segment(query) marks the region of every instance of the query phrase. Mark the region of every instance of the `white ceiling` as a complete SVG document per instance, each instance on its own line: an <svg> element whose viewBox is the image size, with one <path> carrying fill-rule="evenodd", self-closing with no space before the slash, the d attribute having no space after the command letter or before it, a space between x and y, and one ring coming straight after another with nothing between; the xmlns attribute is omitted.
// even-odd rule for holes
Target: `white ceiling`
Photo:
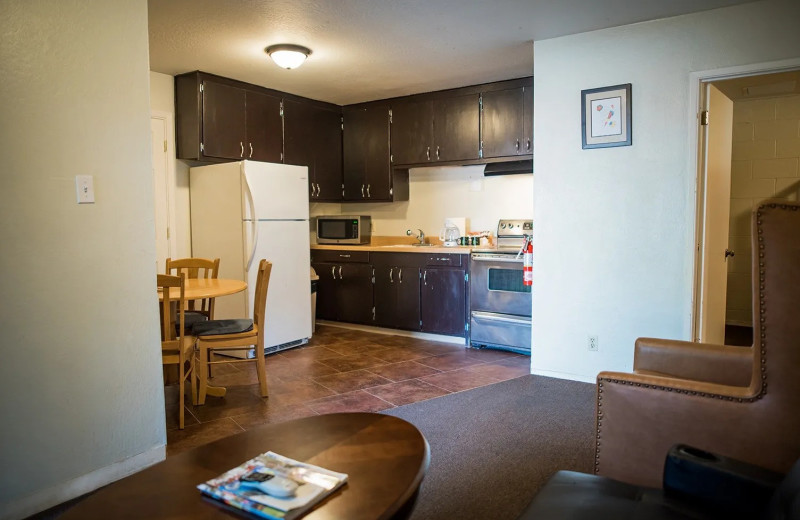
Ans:
<svg viewBox="0 0 800 520"><path fill-rule="evenodd" d="M749 0L330 0L149 0L150 70L173 75L196 69L332 103L346 104L532 75L533 67L533 41L743 3ZM311 48L313 53L301 69L281 70L264 53L265 46L289 42Z"/></svg>

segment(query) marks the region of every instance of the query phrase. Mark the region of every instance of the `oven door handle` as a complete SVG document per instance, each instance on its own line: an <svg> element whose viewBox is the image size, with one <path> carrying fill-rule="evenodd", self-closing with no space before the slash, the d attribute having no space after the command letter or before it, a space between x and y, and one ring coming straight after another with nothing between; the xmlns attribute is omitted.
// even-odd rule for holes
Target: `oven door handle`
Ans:
<svg viewBox="0 0 800 520"><path fill-rule="evenodd" d="M505 258L496 256L485 256L473 254L472 259L473 261L490 262L494 262L517 263L523 266L523 259L515 256L507 255L509 258Z"/></svg>
<svg viewBox="0 0 800 520"><path fill-rule="evenodd" d="M527 317L514 317L507 315L500 315L493 313L489 313L478 311L474 311L471 313L473 318L484 319L490 321L494 321L518 324L523 325L531 325L531 318Z"/></svg>

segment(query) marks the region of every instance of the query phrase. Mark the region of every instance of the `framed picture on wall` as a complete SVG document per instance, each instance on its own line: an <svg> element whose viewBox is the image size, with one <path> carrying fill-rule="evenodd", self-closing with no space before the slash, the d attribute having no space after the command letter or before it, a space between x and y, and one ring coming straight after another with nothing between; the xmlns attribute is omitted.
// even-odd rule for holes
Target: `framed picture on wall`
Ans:
<svg viewBox="0 0 800 520"><path fill-rule="evenodd" d="M606 87L583 90L581 91L582 125L582 148L585 149L624 146L630 146L632 142L631 83Z"/></svg>

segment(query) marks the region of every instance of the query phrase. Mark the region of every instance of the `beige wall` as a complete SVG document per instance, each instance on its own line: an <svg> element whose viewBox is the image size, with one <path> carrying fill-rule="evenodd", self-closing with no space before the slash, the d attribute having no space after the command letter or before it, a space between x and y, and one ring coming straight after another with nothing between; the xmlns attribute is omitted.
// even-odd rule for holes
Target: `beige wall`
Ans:
<svg viewBox="0 0 800 520"><path fill-rule="evenodd" d="M468 231L490 230L495 234L499 218L533 218L533 175L526 174L486 177L482 174L483 166L464 167L440 167L411 169L410 174L410 188L409 201L389 203L310 204L311 218L324 214L371 215L373 225L373 234L385 236L405 236L406 230L410 228L415 232L419 227L428 236L438 236L446 217L466 217Z"/></svg>
<svg viewBox="0 0 800 520"><path fill-rule="evenodd" d="M631 370L636 337L647 336L690 340L692 331L695 240L696 141L690 138L698 119L694 111L692 73L800 58L799 1L778 0L759 2L559 38L534 42L535 146L534 237L532 363L534 373L594 382L599 370ZM580 135L580 90L632 83L632 146L582 151ZM599 337L599 350L587 351L588 336Z"/></svg>
<svg viewBox="0 0 800 520"><path fill-rule="evenodd" d="M798 165L800 154L800 95L754 100L739 100L734 103L733 149L729 246L736 254L728 263L728 285L726 305L726 323L739 325L752 325L751 226L750 218L753 207L765 198L797 200L800 193L800 172Z"/></svg>
<svg viewBox="0 0 800 520"><path fill-rule="evenodd" d="M11 0L0 2L0 73L0 144L4 199L0 207L0 290L4 303L0 318L2 360L0 364L0 518L21 518L97 487L161 459L165 443L164 406L155 293L153 199L149 129L147 1L109 2L102 0ZM76 204L75 175L93 175L96 203L85 205Z"/></svg>

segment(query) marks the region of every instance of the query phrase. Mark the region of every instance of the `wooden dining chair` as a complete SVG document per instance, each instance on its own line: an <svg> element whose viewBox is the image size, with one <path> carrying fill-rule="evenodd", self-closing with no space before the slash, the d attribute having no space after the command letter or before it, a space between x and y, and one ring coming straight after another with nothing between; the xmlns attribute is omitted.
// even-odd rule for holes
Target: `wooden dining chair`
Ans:
<svg viewBox="0 0 800 520"><path fill-rule="evenodd" d="M162 365L178 365L179 375L179 428L184 429L184 405L185 381L189 379L193 404L197 403L197 395L193 377L195 336L185 334L185 274L181 272L179 276L157 274L157 285L163 296L160 309ZM177 299L171 292L170 288L179 288Z"/></svg>
<svg viewBox="0 0 800 520"><path fill-rule="evenodd" d="M272 264L263 258L259 264L255 290L253 319L217 320L195 323L193 332L197 337L196 364L197 368L196 372L199 382L197 404L204 404L208 386L208 367L218 364L229 363L255 362L262 396L267 397L268 393L266 375L266 369L264 349L265 311L268 288ZM250 349L255 348L255 357L247 359L231 358L212 360L213 353L218 351Z"/></svg>
<svg viewBox="0 0 800 520"><path fill-rule="evenodd" d="M190 258L174 259L166 258L166 274L173 274L178 275L185 273L187 279L198 278L205 278L216 279L218 275L220 259ZM187 301L187 321L190 325L197 321L214 319L214 297L197 301L193 300Z"/></svg>

